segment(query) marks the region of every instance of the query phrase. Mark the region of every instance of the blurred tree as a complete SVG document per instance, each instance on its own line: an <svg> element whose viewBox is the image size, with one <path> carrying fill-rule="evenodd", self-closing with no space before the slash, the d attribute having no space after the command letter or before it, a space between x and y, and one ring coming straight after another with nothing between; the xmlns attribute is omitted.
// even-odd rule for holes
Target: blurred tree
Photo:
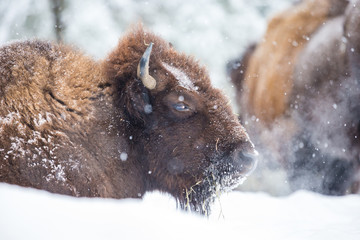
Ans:
<svg viewBox="0 0 360 240"><path fill-rule="evenodd" d="M55 27L56 38L58 42L62 42L63 40L63 34L65 27L64 23L62 20L62 12L64 9L65 1L63 0L50 0L51 2L51 7L53 14L55 22L54 28Z"/></svg>

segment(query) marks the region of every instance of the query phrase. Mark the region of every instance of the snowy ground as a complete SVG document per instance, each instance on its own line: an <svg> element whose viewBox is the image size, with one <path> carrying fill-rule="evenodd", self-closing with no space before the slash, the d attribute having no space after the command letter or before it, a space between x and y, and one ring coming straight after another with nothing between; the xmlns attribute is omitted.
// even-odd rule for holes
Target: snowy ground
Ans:
<svg viewBox="0 0 360 240"><path fill-rule="evenodd" d="M145 239L248 239L305 240L326 240L337 239L356 240L360 239L360 195L354 195L339 197L327 197L305 191L297 192L287 197L276 198L262 193L247 193L233 192L220 197L222 215L220 209L220 204L217 202L209 219L190 213L185 213L176 209L175 201L171 198L158 192L147 194L144 200L121 200L74 198L48 193L44 191L23 188L0 183L0 239L6 240L11 239Z"/></svg>

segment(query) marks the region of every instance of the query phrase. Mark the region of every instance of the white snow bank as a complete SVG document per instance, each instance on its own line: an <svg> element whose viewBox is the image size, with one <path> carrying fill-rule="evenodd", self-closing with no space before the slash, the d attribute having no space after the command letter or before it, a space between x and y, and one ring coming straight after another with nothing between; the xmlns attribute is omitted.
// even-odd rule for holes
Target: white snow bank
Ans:
<svg viewBox="0 0 360 240"><path fill-rule="evenodd" d="M0 239L146 239L282 239L327 239L337 239L356 240L360 239L360 196L356 195L341 197L328 197L304 191L293 194L288 197L278 198L272 197L263 193L247 193L233 192L225 195L220 199L222 207L223 217L220 213L220 205L218 201L214 206L212 214L209 219L177 210L175 202L171 197L155 192L146 195L144 200L121 200L76 198L52 194L38 190L23 188L1 183L0 188Z"/></svg>

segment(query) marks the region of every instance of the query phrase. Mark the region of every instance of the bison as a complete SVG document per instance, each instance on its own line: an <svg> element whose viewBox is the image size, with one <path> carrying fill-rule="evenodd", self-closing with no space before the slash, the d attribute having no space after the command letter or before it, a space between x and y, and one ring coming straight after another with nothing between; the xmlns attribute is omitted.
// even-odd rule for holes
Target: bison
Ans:
<svg viewBox="0 0 360 240"><path fill-rule="evenodd" d="M103 61L96 61L66 45L36 40L11 43L0 48L0 181L72 196L115 198L140 198L148 191L158 190L173 195L181 207L204 214L208 212L210 203L219 192L236 187L256 165L256 151L246 132L228 105L228 101L219 90L212 87L207 71L194 59L176 51L171 45L141 26L135 26L119 42L118 46Z"/></svg>
<svg viewBox="0 0 360 240"><path fill-rule="evenodd" d="M360 179L360 145L359 141L360 127L360 64L360 0L349 3L345 0L305 0L289 9L277 15L270 21L263 41L255 46L250 46L244 56L230 65L232 80L236 86L242 121L248 124L249 132L254 135L253 139L263 150L264 155L280 163L286 170L290 184L293 190L305 188L326 194L335 195L358 192Z"/></svg>

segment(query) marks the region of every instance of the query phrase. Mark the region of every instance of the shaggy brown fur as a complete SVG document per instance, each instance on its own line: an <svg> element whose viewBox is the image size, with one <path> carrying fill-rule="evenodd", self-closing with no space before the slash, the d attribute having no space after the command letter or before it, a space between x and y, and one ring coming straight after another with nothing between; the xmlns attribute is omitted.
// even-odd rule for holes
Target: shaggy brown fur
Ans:
<svg viewBox="0 0 360 240"><path fill-rule="evenodd" d="M290 182L294 189L306 188L328 194L341 194L358 191L359 173L359 163L358 158L360 147L358 138L360 113L359 100L360 95L359 80L359 54L357 45L360 41L359 26L359 0L349 5L347 1L322 0L318 1L306 0L270 20L264 40L256 48L253 54L244 58L248 66L245 70L245 78L231 78L235 82L244 82L237 92L244 90L244 94L238 96L242 119L249 124L250 132L257 136L255 142L274 159L282 163L287 169ZM251 120L259 117L259 121Z"/></svg>
<svg viewBox="0 0 360 240"><path fill-rule="evenodd" d="M227 104L227 100L220 91L212 87L206 70L192 58L177 52L166 42L152 33L145 32L141 27L135 27L119 43L116 49L102 62L97 62L66 46L37 41L15 42L0 48L0 181L47 190L51 192L78 196L119 198L140 197L147 191L158 190L171 193L183 208L189 208L204 213L209 210L209 204L218 191L234 187L254 166L252 155L254 149L245 131ZM154 43L150 61L150 74L158 81L154 90L147 89L137 77L137 66L149 42Z"/></svg>
<svg viewBox="0 0 360 240"><path fill-rule="evenodd" d="M266 124L273 122L278 117L284 114L288 105L288 99L291 93L292 83L292 74L297 56L309 39L314 31L330 16L338 13L331 4L331 0L305 0L299 4L277 15L271 19L268 25L266 33L263 39L257 46L255 51L249 60L249 66L245 71L244 93L241 107L247 111L250 115L254 115Z"/></svg>

